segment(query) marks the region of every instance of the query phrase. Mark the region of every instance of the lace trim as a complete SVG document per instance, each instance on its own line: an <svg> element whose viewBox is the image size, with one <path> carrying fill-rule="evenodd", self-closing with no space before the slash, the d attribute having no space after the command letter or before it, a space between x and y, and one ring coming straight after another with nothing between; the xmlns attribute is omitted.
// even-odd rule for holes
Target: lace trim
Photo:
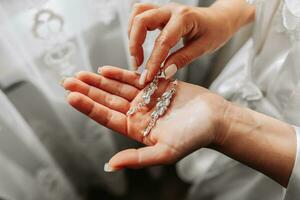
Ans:
<svg viewBox="0 0 300 200"><path fill-rule="evenodd" d="M297 17L300 17L300 1L298 0L285 0L285 3L288 8L293 15Z"/></svg>
<svg viewBox="0 0 300 200"><path fill-rule="evenodd" d="M276 30L280 33L284 33L288 35L291 41L292 42L296 42L300 41L300 3L293 3L293 0L287 0L282 3L282 4L276 16L275 22L276 26ZM291 7L293 5L296 7Z"/></svg>

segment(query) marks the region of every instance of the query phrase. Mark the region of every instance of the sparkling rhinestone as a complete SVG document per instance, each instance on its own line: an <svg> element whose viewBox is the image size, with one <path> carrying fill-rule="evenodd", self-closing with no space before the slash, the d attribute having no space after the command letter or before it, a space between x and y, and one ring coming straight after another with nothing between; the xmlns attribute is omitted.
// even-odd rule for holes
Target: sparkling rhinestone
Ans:
<svg viewBox="0 0 300 200"><path fill-rule="evenodd" d="M132 108L129 110L128 111L126 114L128 115L132 115L135 111L135 110L136 109Z"/></svg>
<svg viewBox="0 0 300 200"><path fill-rule="evenodd" d="M149 104L151 100L151 99L152 98L148 97L144 99L144 102L147 104Z"/></svg>
<svg viewBox="0 0 300 200"><path fill-rule="evenodd" d="M159 115L159 113L155 111L153 113L152 111L151 118L157 118Z"/></svg>

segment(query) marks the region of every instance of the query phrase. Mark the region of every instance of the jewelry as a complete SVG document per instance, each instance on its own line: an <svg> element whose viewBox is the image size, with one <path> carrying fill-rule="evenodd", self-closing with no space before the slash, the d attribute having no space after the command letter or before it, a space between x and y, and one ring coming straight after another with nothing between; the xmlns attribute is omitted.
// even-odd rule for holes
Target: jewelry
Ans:
<svg viewBox="0 0 300 200"><path fill-rule="evenodd" d="M174 81L170 83L172 83L172 87L167 91L163 93L163 94L159 99L158 97L157 102L154 110L151 114L151 120L145 130L144 128L143 135L144 137L148 135L154 126L155 126L156 122L160 116L164 115L164 114L168 108L168 106L169 106L174 93L175 93L177 84L178 84L177 80Z"/></svg>
<svg viewBox="0 0 300 200"><path fill-rule="evenodd" d="M151 83L144 89L142 97L143 98L143 102L138 103L137 106L130 109L129 110L126 114L127 114L127 116L133 115L134 113L138 111L144 106L150 103L151 101L151 97L158 88L158 84L159 78L160 77L156 76L155 77Z"/></svg>

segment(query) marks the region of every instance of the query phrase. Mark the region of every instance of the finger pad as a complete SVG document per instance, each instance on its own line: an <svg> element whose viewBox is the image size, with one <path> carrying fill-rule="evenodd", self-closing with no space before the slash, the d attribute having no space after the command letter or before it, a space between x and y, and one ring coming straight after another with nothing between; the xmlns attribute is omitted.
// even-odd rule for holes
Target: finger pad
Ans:
<svg viewBox="0 0 300 200"><path fill-rule="evenodd" d="M110 164L111 165L115 167L127 167L137 165L138 159L137 154L137 150L135 149L126 149L128 150L124 150L118 153L114 156L113 156L109 162Z"/></svg>
<svg viewBox="0 0 300 200"><path fill-rule="evenodd" d="M87 115L88 115L91 110L93 106L93 102L87 97L82 94L81 94L77 92L71 92L67 97L67 99L68 103L79 111Z"/></svg>

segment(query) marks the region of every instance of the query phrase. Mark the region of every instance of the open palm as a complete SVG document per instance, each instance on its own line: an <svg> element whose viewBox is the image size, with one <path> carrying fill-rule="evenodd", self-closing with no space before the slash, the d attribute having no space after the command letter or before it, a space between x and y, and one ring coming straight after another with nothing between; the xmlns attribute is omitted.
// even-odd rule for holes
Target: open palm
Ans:
<svg viewBox="0 0 300 200"><path fill-rule="evenodd" d="M78 72L74 78L68 78L62 83L65 89L71 91L67 98L68 102L75 108L99 123L124 135L143 143L148 146L138 149L128 149L120 152L113 157L109 162L110 166L115 169L124 168L138 168L151 165L166 164L174 162L186 155L197 149L214 143L219 122L224 109L224 99L216 95L201 87L182 82L178 82L177 88L167 112L159 119L149 135L144 137L142 133L149 123L156 101L169 86L169 81L165 80L161 80L156 91L152 97L151 103L144 107L136 113L131 116L127 116L126 113L131 107L135 106L142 101L142 91L144 87L139 84L139 75L133 72L110 66L101 67L101 75L89 72Z"/></svg>

